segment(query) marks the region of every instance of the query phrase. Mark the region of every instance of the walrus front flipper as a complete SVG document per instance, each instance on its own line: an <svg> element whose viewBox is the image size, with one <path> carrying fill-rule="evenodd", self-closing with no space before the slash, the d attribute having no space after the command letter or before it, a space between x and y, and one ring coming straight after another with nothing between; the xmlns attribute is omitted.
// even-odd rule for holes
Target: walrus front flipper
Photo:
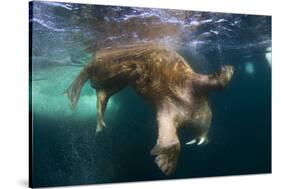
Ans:
<svg viewBox="0 0 281 189"><path fill-rule="evenodd" d="M76 106L80 96L80 92L82 87L84 84L88 79L88 74L86 66L79 74L76 78L68 88L65 92L65 93L70 100L71 104L71 109L74 109Z"/></svg>
<svg viewBox="0 0 281 189"><path fill-rule="evenodd" d="M177 129L175 121L175 111L174 111L168 107L162 107L164 108L157 112L158 130L158 136L157 143L153 149L151 151L151 155L156 155L155 162L162 172L168 175L172 174L175 170L180 150L180 143L177 134Z"/></svg>
<svg viewBox="0 0 281 189"><path fill-rule="evenodd" d="M234 72L234 70L233 66L228 65L221 67L221 69L217 72L210 75L205 75L197 74L196 78L193 82L196 88L203 91L216 90L221 90L228 84L232 77Z"/></svg>
<svg viewBox="0 0 281 189"><path fill-rule="evenodd" d="M96 91L97 97L97 120L96 133L101 132L106 126L104 120L104 114L108 100L110 96L109 93L104 90L98 90Z"/></svg>

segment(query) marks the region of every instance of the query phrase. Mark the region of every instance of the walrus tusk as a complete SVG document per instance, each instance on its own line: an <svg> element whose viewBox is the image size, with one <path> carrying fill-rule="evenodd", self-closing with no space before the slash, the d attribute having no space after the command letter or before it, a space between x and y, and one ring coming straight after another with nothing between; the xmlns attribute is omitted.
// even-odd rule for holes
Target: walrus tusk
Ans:
<svg viewBox="0 0 281 189"><path fill-rule="evenodd" d="M196 143L196 139L194 139L186 143L186 145L190 145Z"/></svg>
<svg viewBox="0 0 281 189"><path fill-rule="evenodd" d="M197 145L200 145L204 143L205 139L205 137L204 137L202 138L201 138Z"/></svg>

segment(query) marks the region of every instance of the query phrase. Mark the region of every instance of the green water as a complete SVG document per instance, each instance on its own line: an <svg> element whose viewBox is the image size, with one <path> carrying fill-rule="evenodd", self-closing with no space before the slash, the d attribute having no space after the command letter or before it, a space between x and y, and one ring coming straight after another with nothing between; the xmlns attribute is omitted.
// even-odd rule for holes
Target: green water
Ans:
<svg viewBox="0 0 281 189"><path fill-rule="evenodd" d="M271 17L214 13L209 13L122 7L94 6L78 4L41 2L37 1L30 5L30 49L30 112L32 119L33 142L32 147L32 186L53 186L152 180L261 173L271 173ZM224 91L211 93L209 99L213 115L208 144L203 146L183 146L175 173L167 178L154 163L154 158L149 153L157 140L157 126L155 115L148 103L131 88L127 88L111 97L105 115L106 128L99 136L95 135L96 119L96 92L87 82L84 86L76 109L72 111L64 92L83 67L95 55L84 50L90 46L93 50L117 44L121 44L136 41L153 41L172 44L183 57L187 60L197 73L211 73L224 64L234 65L235 71L233 79ZM181 137L182 144L186 141Z"/></svg>

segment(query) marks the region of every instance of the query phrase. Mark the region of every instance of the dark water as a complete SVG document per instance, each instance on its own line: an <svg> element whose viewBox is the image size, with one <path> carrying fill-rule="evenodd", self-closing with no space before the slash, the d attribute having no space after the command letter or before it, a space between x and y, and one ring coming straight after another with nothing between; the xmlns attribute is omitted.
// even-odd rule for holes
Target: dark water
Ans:
<svg viewBox="0 0 281 189"><path fill-rule="evenodd" d="M135 181L247 174L271 173L271 17L267 16L243 15L215 13L104 6L39 2L30 3L31 64L30 69L30 107L33 123L33 144L32 185L36 187L41 186L52 186ZM235 73L232 81L224 91L211 93L209 101L213 112L212 126L209 135L209 144L202 146L182 146L180 157L175 173L167 178L154 163L154 159L149 153L156 141L157 131L155 115L148 103L131 89L128 88L113 96L109 103L105 116L107 127L100 135L95 136L96 110L95 106L96 100L95 92L87 83L83 88L78 106L75 111L71 111L67 99L62 94L73 79L92 56L85 49L90 47L93 51L99 48L138 41L154 41L168 44L176 49L181 55L187 59L197 73L210 73L225 64L235 65Z"/></svg>

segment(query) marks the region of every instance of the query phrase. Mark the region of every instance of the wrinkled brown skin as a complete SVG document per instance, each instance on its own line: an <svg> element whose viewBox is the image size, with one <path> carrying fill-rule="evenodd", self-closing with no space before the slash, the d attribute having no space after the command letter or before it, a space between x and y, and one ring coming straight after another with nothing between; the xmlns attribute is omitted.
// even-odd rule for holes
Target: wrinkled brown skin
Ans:
<svg viewBox="0 0 281 189"><path fill-rule="evenodd" d="M151 151L151 155L156 155L155 162L162 171L167 175L173 173L176 167L178 158L180 151L180 144L177 132L179 128L192 128L194 131L194 137L196 141L207 138L207 134L210 127L212 114L208 104L208 92L214 90L219 90L224 88L230 80L233 74L233 66L225 66L219 71L211 75L203 75L195 73L184 59L176 52L162 45L156 44L136 44L114 48L108 48L98 51L95 58L83 69L66 92L71 101L72 107L76 106L79 96L81 88L85 81L89 80L92 86L97 92L97 122L96 133L100 132L105 126L103 117L108 99L115 93L127 86L132 86L135 90L149 101L156 112L158 127L158 138L155 146Z"/></svg>

